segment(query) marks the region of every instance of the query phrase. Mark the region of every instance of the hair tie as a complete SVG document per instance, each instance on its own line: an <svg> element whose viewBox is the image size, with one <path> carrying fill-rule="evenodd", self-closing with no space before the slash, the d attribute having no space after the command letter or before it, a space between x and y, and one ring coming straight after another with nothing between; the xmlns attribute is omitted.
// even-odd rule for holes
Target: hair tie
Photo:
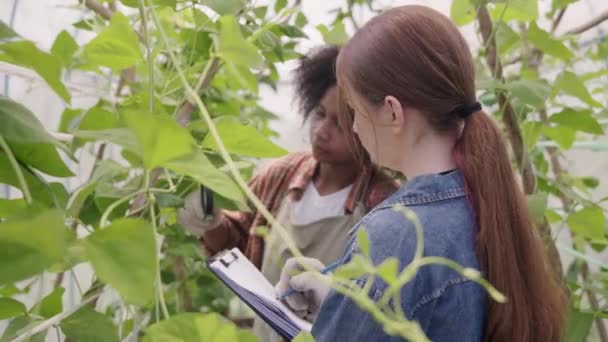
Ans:
<svg viewBox="0 0 608 342"><path fill-rule="evenodd" d="M475 102L475 103L469 106L464 106L458 107L455 111L456 114L461 118L466 118L472 114L481 111L482 107L480 103L479 102Z"/></svg>

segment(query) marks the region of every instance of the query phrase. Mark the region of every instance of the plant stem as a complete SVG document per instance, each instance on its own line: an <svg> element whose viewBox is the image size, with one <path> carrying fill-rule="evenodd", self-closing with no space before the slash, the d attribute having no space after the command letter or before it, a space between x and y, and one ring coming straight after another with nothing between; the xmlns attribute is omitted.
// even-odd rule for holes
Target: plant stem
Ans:
<svg viewBox="0 0 608 342"><path fill-rule="evenodd" d="M159 237L156 212L155 207L155 198L154 193L150 191L150 172L146 171L144 178L144 187L143 191L147 194L148 199L148 203L150 210L150 216L151 221L154 231L156 244L155 248L156 262L156 266L157 270L156 275L156 284L157 296L160 302L160 306L163 312L165 319L171 318L170 317L164 298L163 287L161 275L160 256L160 251L162 244L158 237Z"/></svg>
<svg viewBox="0 0 608 342"><path fill-rule="evenodd" d="M104 212L100 220L99 225L101 227L103 227L108 220L108 218L112 211L117 207L123 203L127 202L134 197L140 194L147 192L150 189L145 189L143 190L139 190L120 199L112 203Z"/></svg>
<svg viewBox="0 0 608 342"><path fill-rule="evenodd" d="M56 325L64 319L80 309L86 305L94 301L101 293L97 293L70 309L56 315L44 321L39 324L28 330L11 341L12 342L19 342L24 341L34 335L41 332L45 331L51 327Z"/></svg>
<svg viewBox="0 0 608 342"><path fill-rule="evenodd" d="M143 38L143 42L146 48L146 55L148 67L149 89L149 109L150 113L154 113L154 95L155 91L154 78L154 67L152 57L149 41L149 37L148 33L146 16L144 4L144 0L139 0L139 13L141 18L142 24Z"/></svg>
<svg viewBox="0 0 608 342"><path fill-rule="evenodd" d="M15 157L6 141L3 136L0 136L0 146L6 154L8 158L10 163L14 170L21 188L24 197L27 204L32 204L32 198L27 183L20 167Z"/></svg>
<svg viewBox="0 0 608 342"><path fill-rule="evenodd" d="M205 105L204 105L197 92L190 86L176 57L168 45L168 40L163 28L160 24L154 11L151 11L152 17L160 33L161 38L167 49L167 52L174 65L189 98L189 101L193 101L197 106L205 121L222 157L226 163L230 172L247 197L267 221L279 234L293 255L297 257L302 255L292 240L284 227L278 222L254 193L250 189L238 170L224 144Z"/></svg>

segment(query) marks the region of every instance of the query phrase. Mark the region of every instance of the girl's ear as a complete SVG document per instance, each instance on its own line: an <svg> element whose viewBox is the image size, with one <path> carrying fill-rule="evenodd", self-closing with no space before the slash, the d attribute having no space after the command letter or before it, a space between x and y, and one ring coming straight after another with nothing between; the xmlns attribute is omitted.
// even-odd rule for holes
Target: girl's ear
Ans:
<svg viewBox="0 0 608 342"><path fill-rule="evenodd" d="M405 128L406 119L406 114L402 105L398 99L391 95L385 97L382 111L384 118L384 122L388 123L391 127L395 134L402 133Z"/></svg>

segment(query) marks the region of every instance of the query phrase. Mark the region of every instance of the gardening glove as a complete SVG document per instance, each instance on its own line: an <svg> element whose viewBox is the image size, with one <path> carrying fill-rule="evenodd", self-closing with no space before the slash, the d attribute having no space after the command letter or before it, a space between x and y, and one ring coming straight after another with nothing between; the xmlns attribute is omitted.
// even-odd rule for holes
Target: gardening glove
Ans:
<svg viewBox="0 0 608 342"><path fill-rule="evenodd" d="M328 277L328 275L322 275L318 273L325 267L322 262L316 259L305 257L294 257L287 260L281 272L280 279L275 288L277 295L297 316L310 322L313 322L319 311L323 301L330 291L330 287L319 277ZM303 264L319 272L305 271L301 264ZM292 294L282 298L290 289L296 290Z"/></svg>
<svg viewBox="0 0 608 342"><path fill-rule="evenodd" d="M199 190L189 194L186 198L184 208L178 211L178 222L189 230L194 235L200 238L207 232L219 226L220 220L219 209L215 208L213 215L204 215L203 208L201 202L201 192Z"/></svg>

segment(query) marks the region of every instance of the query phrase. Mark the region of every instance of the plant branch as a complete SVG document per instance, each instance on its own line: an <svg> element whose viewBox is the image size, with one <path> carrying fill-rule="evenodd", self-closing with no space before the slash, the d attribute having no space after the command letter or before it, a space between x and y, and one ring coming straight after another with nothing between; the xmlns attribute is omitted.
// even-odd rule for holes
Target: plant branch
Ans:
<svg viewBox="0 0 608 342"><path fill-rule="evenodd" d="M557 181L562 181L564 170L559 160L558 151L557 147L548 147L547 150L552 171ZM600 339L600 341L604 342L608 341L608 332L602 318L597 316L596 321L596 325ZM596 312L600 311L600 306L597 298L592 289L585 289L585 293L587 294L591 308ZM565 193L561 192L558 197L565 211L570 212L573 208L573 202ZM583 260L582 263L581 274L583 281L587 281L589 276L589 267L587 262ZM545 122L548 118L547 112L543 110L539 113L542 121ZM571 232L573 236L575 235Z"/></svg>
<svg viewBox="0 0 608 342"><path fill-rule="evenodd" d="M551 28L550 32L552 33L550 34L554 34L561 22L566 11L568 7L568 6L563 7L565 8L560 9L557 15L552 22Z"/></svg>
<svg viewBox="0 0 608 342"><path fill-rule="evenodd" d="M532 163L528 155L524 142L517 114L507 96L504 92L499 90L496 94L500 108L504 108L502 115L502 119L505 126L512 150L514 154L518 168L521 174L525 194L530 194L534 193L536 186L536 178L533 170ZM500 82L504 82L503 72L497 49L495 38L492 34L492 22L486 6L480 6L478 10L478 21L484 44L487 48L486 60L494 78ZM556 278L560 280L563 274L563 270L559 253L551 237L551 229L546 221L537 227L544 242L547 249L548 260Z"/></svg>
<svg viewBox="0 0 608 342"><path fill-rule="evenodd" d="M25 200L28 205L32 204L32 199L31 194L23 173L19 164L11 150L10 147L6 141L3 136L0 136L0 147L5 153L14 171L18 181Z"/></svg>
<svg viewBox="0 0 608 342"><path fill-rule="evenodd" d="M520 169L525 193L530 194L534 192L536 185L532 165L527 154L517 115L511 103L503 91L497 91L499 106L504 109L502 115L502 119L508 134L518 167ZM498 55L495 37L492 35L493 29L493 25L488 11L485 6L480 6L478 13L478 18L480 30L484 41L484 45L487 46L486 61L492 73L493 78L503 83L504 81L502 65Z"/></svg>
<svg viewBox="0 0 608 342"><path fill-rule="evenodd" d="M95 0L84 0L84 3L86 7L95 12L95 13L108 20L110 20L113 14L113 11L109 8L107 7ZM81 3L83 3L83 0L80 0Z"/></svg>
<svg viewBox="0 0 608 342"><path fill-rule="evenodd" d="M154 113L154 104L155 100L154 95L155 91L154 78L154 68L148 33L146 16L144 4L144 0L139 0L139 12L142 22L143 40L146 50L146 56L148 67L149 91L148 97L149 97L149 108L150 113Z"/></svg>
<svg viewBox="0 0 608 342"><path fill-rule="evenodd" d="M164 44L165 44L170 58L174 64L183 86L185 87L185 91L189 100L195 103L201 113L204 120L208 126L209 132L216 143L221 157L226 163L231 174L234 178L241 189L252 203L255 208L267 221L270 225L274 227L293 255L297 257L302 255L295 244L291 239L285 229L273 216L252 190L249 187L234 163L222 140L206 107L203 103L197 91L191 87L185 76L177 58L168 46L168 39L163 28L159 23L155 12L153 10L151 13ZM252 36L257 36L255 32Z"/></svg>
<svg viewBox="0 0 608 342"><path fill-rule="evenodd" d="M571 34L580 34L586 31L599 25L605 21L608 20L608 10L606 10L596 17L590 20L590 21L572 29L568 30L566 34L570 35Z"/></svg>
<svg viewBox="0 0 608 342"><path fill-rule="evenodd" d="M177 287L178 301L180 309L181 310L188 312L192 311L193 307L192 299L187 286L187 276L184 269L185 267L183 257L177 256L174 261L173 269L175 274L176 279L178 283Z"/></svg>
<svg viewBox="0 0 608 342"><path fill-rule="evenodd" d="M161 275L160 256L158 251L156 254L156 266L157 270L156 275L156 286L157 294L159 298L162 311L165 319L169 319L170 317L168 309L165 302L164 295L162 279ZM150 191L149 186L149 182L146 182L146 188L147 194L151 203L150 208L151 221L154 229L155 239L157 245L156 248L159 252L162 244L159 236L157 224L157 220L155 208L155 199L154 194Z"/></svg>
<svg viewBox="0 0 608 342"><path fill-rule="evenodd" d="M48 329L57 324L83 307L93 302L102 292L99 292L86 299L81 303L68 310L62 312L44 321L30 329L25 332L14 339L10 342L19 342L24 341L34 335L47 330Z"/></svg>

